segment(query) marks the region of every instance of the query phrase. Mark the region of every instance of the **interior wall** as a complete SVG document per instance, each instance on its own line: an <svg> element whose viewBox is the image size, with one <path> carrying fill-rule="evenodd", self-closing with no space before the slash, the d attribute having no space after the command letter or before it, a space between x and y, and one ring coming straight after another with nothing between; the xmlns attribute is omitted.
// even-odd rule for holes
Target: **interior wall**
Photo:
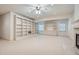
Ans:
<svg viewBox="0 0 79 59"><path fill-rule="evenodd" d="M68 19L64 19L66 20L57 20L45 21L41 21L44 22L44 31L40 32L40 34L53 35L68 36ZM61 32L60 30L59 32L59 27L58 27L60 22L61 24L62 22L66 24L66 30ZM38 23L40 23L39 21ZM38 24L37 23L37 25L38 25ZM37 29L38 29L38 28L37 27Z"/></svg>
<svg viewBox="0 0 79 59"><path fill-rule="evenodd" d="M14 40L14 13L12 12L10 12L10 40Z"/></svg>
<svg viewBox="0 0 79 59"><path fill-rule="evenodd" d="M75 4L74 11L74 17L73 15L74 19L73 21L75 21L79 19L79 4Z"/></svg>
<svg viewBox="0 0 79 59"><path fill-rule="evenodd" d="M70 19L69 17L68 28L68 32L69 36L73 41L74 39L74 31L73 24L73 20L74 20L72 16Z"/></svg>
<svg viewBox="0 0 79 59"><path fill-rule="evenodd" d="M1 37L1 15L0 17L0 39Z"/></svg>
<svg viewBox="0 0 79 59"><path fill-rule="evenodd" d="M1 29L1 33L0 31L1 35L1 38L8 40L10 39L10 13L5 13L7 14L1 15L1 21L0 19L1 23L1 28L0 26Z"/></svg>
<svg viewBox="0 0 79 59"><path fill-rule="evenodd" d="M57 21L48 21L46 22L45 23L45 29L44 33L50 35L57 35L57 30L56 25L57 27L56 22Z"/></svg>

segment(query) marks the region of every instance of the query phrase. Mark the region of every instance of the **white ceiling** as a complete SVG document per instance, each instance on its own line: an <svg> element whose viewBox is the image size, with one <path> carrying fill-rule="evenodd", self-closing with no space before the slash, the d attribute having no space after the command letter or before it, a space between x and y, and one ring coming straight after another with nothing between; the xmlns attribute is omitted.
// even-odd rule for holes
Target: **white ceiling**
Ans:
<svg viewBox="0 0 79 59"><path fill-rule="evenodd" d="M47 18L52 17L58 17L56 16L60 17L59 16L67 15L71 15L73 13L74 9L74 5L70 4L54 4L50 9L48 6L49 10L48 12L43 12L39 15L38 16L33 12L32 14L31 10L32 11L31 5L33 4L13 4L15 5L11 4L7 5L9 4L0 4L0 15L1 15L7 12L12 11L23 15L33 19L41 19L45 18L49 17Z"/></svg>

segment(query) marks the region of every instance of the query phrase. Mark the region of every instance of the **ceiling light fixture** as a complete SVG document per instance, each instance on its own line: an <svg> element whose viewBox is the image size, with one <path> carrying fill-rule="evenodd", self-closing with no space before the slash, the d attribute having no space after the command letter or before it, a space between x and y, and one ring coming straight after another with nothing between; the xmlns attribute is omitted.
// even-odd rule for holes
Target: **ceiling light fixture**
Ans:
<svg viewBox="0 0 79 59"><path fill-rule="evenodd" d="M33 12L35 12L36 15L43 14L41 13L46 13L52 8L53 4L35 4L31 6L33 7L32 13Z"/></svg>
<svg viewBox="0 0 79 59"><path fill-rule="evenodd" d="M36 11L36 14L41 14L41 11Z"/></svg>
<svg viewBox="0 0 79 59"><path fill-rule="evenodd" d="M38 5L36 7L36 14L40 14L41 13L40 9L41 11L41 7L42 6Z"/></svg>

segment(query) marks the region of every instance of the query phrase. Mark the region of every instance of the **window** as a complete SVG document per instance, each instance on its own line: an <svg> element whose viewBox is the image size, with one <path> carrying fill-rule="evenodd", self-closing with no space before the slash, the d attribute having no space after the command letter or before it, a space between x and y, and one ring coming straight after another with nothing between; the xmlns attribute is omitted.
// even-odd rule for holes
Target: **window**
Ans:
<svg viewBox="0 0 79 59"><path fill-rule="evenodd" d="M59 23L59 31L63 32L66 31L66 24L64 23Z"/></svg>
<svg viewBox="0 0 79 59"><path fill-rule="evenodd" d="M37 31L39 32L43 32L44 30L44 23L43 22L39 22L37 25Z"/></svg>

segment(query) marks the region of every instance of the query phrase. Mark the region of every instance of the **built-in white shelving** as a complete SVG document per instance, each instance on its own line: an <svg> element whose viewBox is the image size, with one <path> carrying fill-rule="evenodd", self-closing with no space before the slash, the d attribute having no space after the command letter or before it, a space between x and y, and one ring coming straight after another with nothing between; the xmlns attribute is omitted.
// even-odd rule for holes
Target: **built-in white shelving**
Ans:
<svg viewBox="0 0 79 59"><path fill-rule="evenodd" d="M29 20L26 18L20 17L22 16L16 16L15 14L15 37L17 38L21 37L20 38L28 35L34 33L35 29L34 25L35 27L35 23L31 20L29 18Z"/></svg>

